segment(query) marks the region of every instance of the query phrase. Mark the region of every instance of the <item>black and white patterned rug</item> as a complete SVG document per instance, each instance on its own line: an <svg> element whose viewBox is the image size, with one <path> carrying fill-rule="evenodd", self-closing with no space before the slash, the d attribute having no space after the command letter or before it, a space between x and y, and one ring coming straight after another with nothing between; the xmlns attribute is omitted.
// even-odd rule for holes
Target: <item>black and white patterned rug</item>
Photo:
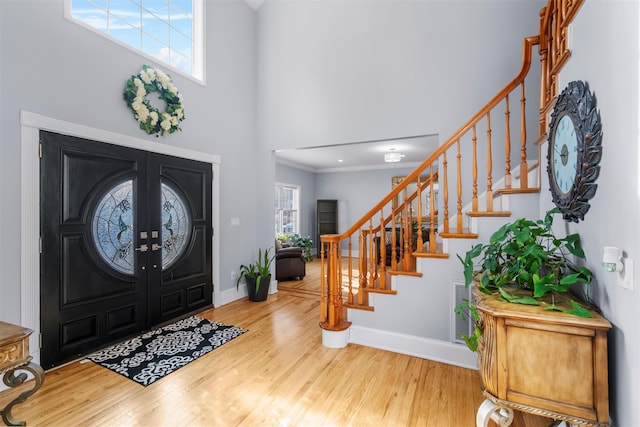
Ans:
<svg viewBox="0 0 640 427"><path fill-rule="evenodd" d="M150 384L248 331L238 327L215 322L196 316L192 316L163 327L145 333L139 336L111 346L89 355L87 359L105 367L145 386Z"/></svg>

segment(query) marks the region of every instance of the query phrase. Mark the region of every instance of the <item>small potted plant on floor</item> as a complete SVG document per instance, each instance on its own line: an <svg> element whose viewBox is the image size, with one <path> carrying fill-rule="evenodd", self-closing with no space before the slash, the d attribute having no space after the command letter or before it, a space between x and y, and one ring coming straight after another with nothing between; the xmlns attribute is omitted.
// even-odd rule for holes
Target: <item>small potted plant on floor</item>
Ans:
<svg viewBox="0 0 640 427"><path fill-rule="evenodd" d="M270 247L265 250L259 249L256 262L240 266L240 273L237 278L236 283L238 289L239 283L244 279L246 285L249 300L254 302L265 301L267 298L271 277L270 267L275 257L270 254Z"/></svg>

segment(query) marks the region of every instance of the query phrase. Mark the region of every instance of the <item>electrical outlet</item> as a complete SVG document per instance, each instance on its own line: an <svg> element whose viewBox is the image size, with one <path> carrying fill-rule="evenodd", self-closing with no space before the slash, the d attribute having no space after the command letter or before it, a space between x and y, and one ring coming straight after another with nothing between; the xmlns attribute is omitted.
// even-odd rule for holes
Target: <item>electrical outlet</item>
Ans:
<svg viewBox="0 0 640 427"><path fill-rule="evenodd" d="M232 270L231 273L231 278L234 282L236 280L237 276L237 272L234 270Z"/></svg>

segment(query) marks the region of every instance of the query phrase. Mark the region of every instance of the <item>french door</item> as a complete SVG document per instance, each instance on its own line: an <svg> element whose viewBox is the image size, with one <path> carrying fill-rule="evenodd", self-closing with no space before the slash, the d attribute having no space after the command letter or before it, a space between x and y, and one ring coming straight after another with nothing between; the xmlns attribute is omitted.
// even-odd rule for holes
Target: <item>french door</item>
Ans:
<svg viewBox="0 0 640 427"><path fill-rule="evenodd" d="M53 367L120 339L212 305L212 287L211 164L41 131L42 158L41 163L41 331L42 335L41 364L44 368Z"/></svg>

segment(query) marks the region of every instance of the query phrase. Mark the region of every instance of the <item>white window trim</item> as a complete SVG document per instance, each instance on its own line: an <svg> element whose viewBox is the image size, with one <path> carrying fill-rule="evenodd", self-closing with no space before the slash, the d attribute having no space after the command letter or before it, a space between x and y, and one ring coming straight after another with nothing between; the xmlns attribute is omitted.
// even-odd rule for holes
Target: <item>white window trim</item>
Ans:
<svg viewBox="0 0 640 427"><path fill-rule="evenodd" d="M131 51L147 59L151 64L155 64L159 68L164 70L171 69L170 74L177 73L186 78L206 87L205 75L206 77L206 63L204 59L205 51L204 46L204 42L206 34L204 22L205 11L205 0L194 0L194 10L193 14L194 22L194 32L200 31L201 34L194 33L193 60L193 70L195 75L191 75L184 72L167 63L160 61L156 58L128 44L123 42L108 34L106 34L91 26L73 17L71 11L71 0L64 0L64 16L67 20L100 36L107 40ZM200 11L196 13L196 8ZM196 75L201 73L201 76Z"/></svg>
<svg viewBox="0 0 640 427"><path fill-rule="evenodd" d="M276 182L275 184L274 191L277 186L294 188L297 190L298 194L297 201L296 218L296 222L298 226L299 230L294 233L300 233L301 231L300 227L301 227L300 219L301 201L301 187L300 185L284 183L280 182Z"/></svg>

